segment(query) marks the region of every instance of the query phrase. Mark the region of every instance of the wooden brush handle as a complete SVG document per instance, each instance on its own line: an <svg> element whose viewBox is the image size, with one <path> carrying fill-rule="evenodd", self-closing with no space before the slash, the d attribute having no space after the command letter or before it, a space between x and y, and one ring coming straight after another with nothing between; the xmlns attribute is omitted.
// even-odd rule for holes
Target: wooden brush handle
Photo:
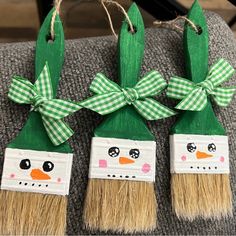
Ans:
<svg viewBox="0 0 236 236"><path fill-rule="evenodd" d="M45 19L43 25L41 26L36 44L35 63L35 80L37 79L42 70L47 60L49 66L53 88L54 96L56 96L57 86L60 79L60 75L62 68L64 60L64 36L63 27L59 15L56 15L55 23L54 25L55 37L53 41L50 39L51 37L50 27L53 13L56 10L53 8L49 13Z"/></svg>
<svg viewBox="0 0 236 236"><path fill-rule="evenodd" d="M133 34L129 32L129 24L125 21L123 22L119 36L118 49L118 67L119 79L121 87L134 87L139 79L139 75L144 51L144 26L143 22L142 17L136 4L134 2L128 11L128 15L136 31L137 32ZM133 106L128 106L128 105L106 116L105 120L95 129L94 136L97 137L128 138L134 140L154 140L153 136L146 125L144 120L136 110ZM132 122L132 125L129 124Z"/></svg>
<svg viewBox="0 0 236 236"><path fill-rule="evenodd" d="M126 20L123 22L119 36L118 47L118 61L119 79L121 87L134 87L139 79L140 74L140 70L143 57L144 49L144 25L142 17L138 9L135 3L129 8L128 15L132 23L136 33L131 33L129 29L129 25Z"/></svg>
<svg viewBox="0 0 236 236"><path fill-rule="evenodd" d="M198 83L204 81L207 75L208 69L208 29L205 17L201 8L197 1L196 1L190 11L189 10L188 19L190 20L199 28L199 34L186 22L184 32L184 52L187 78L195 83Z"/></svg>
<svg viewBox="0 0 236 236"><path fill-rule="evenodd" d="M47 41L50 37L50 26L54 9L54 7L49 13L46 18L40 29L36 45L35 68L35 80L37 79L42 70L47 60L49 67L52 81L53 91L54 97L56 97L56 92L64 59L64 34L62 24L60 19L57 14L54 27L55 31L55 41ZM71 153L72 151L68 143L66 142L58 146L54 146L48 136L42 121L41 115L37 112L33 111L29 113L29 117L26 123L21 131L18 135L8 146L8 147L43 151L42 150L51 152L55 151L65 153Z"/></svg>
<svg viewBox="0 0 236 236"><path fill-rule="evenodd" d="M197 0L196 0L189 12L188 19L194 23L200 29L199 33L193 30L193 28L186 22L184 33L184 51L186 67L186 77L196 83L204 81L207 75L208 71L208 30L205 17L203 12ZM171 134L189 134L212 135L224 135L225 131L215 115L209 98L206 107L201 111L183 111L180 116L178 120L171 130ZM210 125L212 127L209 129Z"/></svg>

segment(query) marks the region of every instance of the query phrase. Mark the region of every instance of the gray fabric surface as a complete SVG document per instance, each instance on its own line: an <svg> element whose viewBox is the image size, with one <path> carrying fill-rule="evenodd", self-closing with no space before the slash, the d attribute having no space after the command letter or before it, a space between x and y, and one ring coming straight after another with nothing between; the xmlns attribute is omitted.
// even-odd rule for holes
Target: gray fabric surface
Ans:
<svg viewBox="0 0 236 236"><path fill-rule="evenodd" d="M150 233L155 235L172 234L180 235L185 234L217 235L236 234L236 213L234 209L234 217L218 221L198 219L192 222L178 220L176 216L172 213L170 199L169 149L168 142L168 135L170 128L177 118L175 117L159 121L148 122L148 125L156 137L157 145L157 165L156 188L158 203L158 229ZM116 79L117 75L116 56L116 43L113 37L102 37L67 41L66 46L65 61L58 96L65 99L80 100L86 98L89 94L88 86L97 72L104 72L109 78ZM1 170L2 168L4 150L6 146L19 132L27 119L29 106L20 106L8 100L7 93L12 75L20 75L31 79L34 74L34 43L0 44L0 142ZM75 131L75 135L71 138L70 143L74 151L74 158L68 210L68 234L92 234L83 228L82 219L82 207L86 189L90 149L90 142L94 129L103 118L90 111L82 110L67 119L71 126ZM157 69L168 80L171 75L177 75L184 76L184 66L182 40L181 34L170 30L162 29L146 29L146 46L141 75L152 69ZM210 36L210 66L217 58L224 57L236 68L236 42L231 31L219 16L212 13L207 13ZM220 120L228 131L230 147L231 181L235 206L236 195L236 98L227 109L215 109ZM162 95L159 100L165 104L172 106L176 103ZM235 75L230 83L235 84ZM95 232L100 235L105 232Z"/></svg>

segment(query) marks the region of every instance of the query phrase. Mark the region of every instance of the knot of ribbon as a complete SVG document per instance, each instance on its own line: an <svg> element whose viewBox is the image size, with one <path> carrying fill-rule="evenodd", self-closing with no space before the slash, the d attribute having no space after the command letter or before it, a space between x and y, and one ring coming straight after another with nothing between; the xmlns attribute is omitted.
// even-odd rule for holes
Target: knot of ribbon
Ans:
<svg viewBox="0 0 236 236"><path fill-rule="evenodd" d="M13 77L11 85L9 90L8 97L13 101L20 104L31 104L31 111L40 112L44 126L50 139L54 145L59 145L64 142L68 139L73 135L73 131L71 129L62 119L72 113L82 108L77 104L73 102L59 99L53 99L53 91L48 63L46 62L45 66L34 84L33 84L28 80L24 78L17 76Z"/></svg>
<svg viewBox="0 0 236 236"><path fill-rule="evenodd" d="M206 80L196 84L196 88L197 87L204 89L205 89L205 90L209 95L212 94L213 90L214 90L214 86L212 82L211 81L206 79Z"/></svg>
<svg viewBox="0 0 236 236"><path fill-rule="evenodd" d="M151 71L146 75L132 88L122 88L117 84L109 79L104 75L102 73L98 73L90 86L90 89L95 95L79 103L79 105L103 115L111 113L127 105L132 105L145 119L150 120L155 120L168 117L176 114L175 112L163 105L158 102L151 97L158 95L167 85L165 80L162 77L159 72L155 71Z"/></svg>
<svg viewBox="0 0 236 236"><path fill-rule="evenodd" d="M44 105L42 104L47 100L46 98L41 96L41 95L36 94L32 99L32 101L31 110L38 111L39 111L39 109L40 105Z"/></svg>
<svg viewBox="0 0 236 236"><path fill-rule="evenodd" d="M167 96L172 98L181 100L181 102L174 108L182 110L199 111L204 109L207 105L208 97L210 97L215 101L217 105L224 107L228 105L231 101L234 94L236 90L236 86L225 87L219 86L224 82L228 81L231 78L235 71L233 67L224 59L220 59L211 67L204 81L195 84L195 83L184 78L178 77L172 77L167 88Z"/></svg>
<svg viewBox="0 0 236 236"><path fill-rule="evenodd" d="M122 90L125 100L127 103L127 104L131 105L135 100L139 99L139 95L137 91L133 88L123 88L120 90Z"/></svg>

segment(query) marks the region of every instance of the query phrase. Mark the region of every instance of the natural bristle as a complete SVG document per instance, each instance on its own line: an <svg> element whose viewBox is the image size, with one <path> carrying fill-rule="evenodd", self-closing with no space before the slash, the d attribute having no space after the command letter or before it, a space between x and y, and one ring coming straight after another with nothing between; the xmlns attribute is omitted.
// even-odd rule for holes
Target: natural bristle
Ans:
<svg viewBox="0 0 236 236"><path fill-rule="evenodd" d="M154 183L135 181L111 180L93 179L89 179L86 196L83 216L86 227L93 230L99 230L106 231L110 230L118 232L130 233L137 232L147 232L156 228L156 215L157 205L154 188Z"/></svg>
<svg viewBox="0 0 236 236"><path fill-rule="evenodd" d="M192 220L197 217L218 219L224 217L232 215L232 195L230 185L229 175L225 174L172 174L171 181L171 185L172 205L174 210L178 217L183 219Z"/></svg>
<svg viewBox="0 0 236 236"><path fill-rule="evenodd" d="M65 235L67 201L67 197L63 196L51 195L35 193L29 193L10 191L0 190L0 235Z"/></svg>

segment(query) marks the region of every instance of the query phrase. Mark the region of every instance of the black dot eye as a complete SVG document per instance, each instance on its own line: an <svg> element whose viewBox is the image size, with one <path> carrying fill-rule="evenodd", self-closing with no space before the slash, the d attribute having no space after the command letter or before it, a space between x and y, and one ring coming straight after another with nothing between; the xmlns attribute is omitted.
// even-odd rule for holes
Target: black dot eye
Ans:
<svg viewBox="0 0 236 236"><path fill-rule="evenodd" d="M29 159L23 159L22 161L21 159L20 165L19 163L20 168L26 170L30 168L31 167L31 163Z"/></svg>
<svg viewBox="0 0 236 236"><path fill-rule="evenodd" d="M49 161L45 161L43 164L43 169L45 172L49 172L53 170L54 166L54 164L53 163Z"/></svg>
<svg viewBox="0 0 236 236"><path fill-rule="evenodd" d="M119 155L120 151L118 147L111 147L110 149L109 147L108 154L112 157L117 157Z"/></svg>
<svg viewBox="0 0 236 236"><path fill-rule="evenodd" d="M216 145L213 143L212 143L208 145L208 151L211 152L215 152L216 150Z"/></svg>
<svg viewBox="0 0 236 236"><path fill-rule="evenodd" d="M131 158L137 159L139 157L140 153L141 152L137 149L131 149L129 152L130 157L133 157Z"/></svg>
<svg viewBox="0 0 236 236"><path fill-rule="evenodd" d="M187 150L192 153L195 152L196 148L197 148L195 144L193 143L188 143L187 146Z"/></svg>

